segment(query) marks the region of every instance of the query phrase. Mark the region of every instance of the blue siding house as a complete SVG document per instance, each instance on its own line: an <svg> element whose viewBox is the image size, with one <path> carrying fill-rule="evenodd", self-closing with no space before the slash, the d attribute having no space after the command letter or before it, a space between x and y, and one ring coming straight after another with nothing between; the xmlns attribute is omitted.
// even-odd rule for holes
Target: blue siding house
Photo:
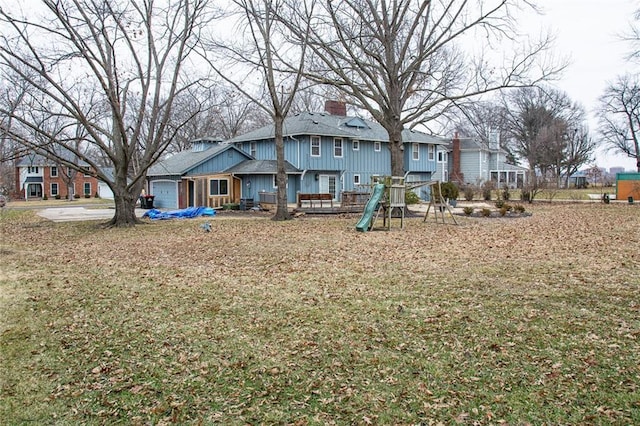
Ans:
<svg viewBox="0 0 640 426"><path fill-rule="evenodd" d="M302 113L286 118L284 122L284 136L286 167L288 177L287 194L289 203L295 203L297 193L329 193L338 201L343 192L366 192L372 177L391 174L390 153L388 146L388 134L380 124L359 117L347 116L345 108L342 113ZM195 142L193 151L179 153L153 166L148 173L150 193L156 196L156 206L164 208L171 208L201 205L216 207L229 202L236 203L243 199L259 201L262 193L275 193L276 156L273 124L223 142L204 139ZM406 177L407 182L446 178L446 157L448 140L417 131L405 130L403 134ZM424 190L417 193L425 199Z"/></svg>

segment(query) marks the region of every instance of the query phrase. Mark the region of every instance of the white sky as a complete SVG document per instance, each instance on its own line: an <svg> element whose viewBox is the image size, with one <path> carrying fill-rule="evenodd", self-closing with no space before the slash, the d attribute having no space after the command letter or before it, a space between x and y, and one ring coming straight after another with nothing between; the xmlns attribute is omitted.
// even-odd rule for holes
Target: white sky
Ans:
<svg viewBox="0 0 640 426"><path fill-rule="evenodd" d="M562 78L552 85L566 92L573 100L581 103L589 114L589 127L593 136L597 138L597 120L594 112L598 99L603 93L608 83L615 80L616 76L628 72L640 72L640 63L627 62L625 58L632 46L620 40L618 35L629 30L635 10L640 8L640 0L537 0L534 2L543 9L543 15L531 15L531 22L525 23L526 27L536 32L543 28L549 28L556 36L557 55L570 57L571 64L565 71ZM595 157L597 165L607 168L620 166L630 170L635 170L635 161L625 156L599 150Z"/></svg>

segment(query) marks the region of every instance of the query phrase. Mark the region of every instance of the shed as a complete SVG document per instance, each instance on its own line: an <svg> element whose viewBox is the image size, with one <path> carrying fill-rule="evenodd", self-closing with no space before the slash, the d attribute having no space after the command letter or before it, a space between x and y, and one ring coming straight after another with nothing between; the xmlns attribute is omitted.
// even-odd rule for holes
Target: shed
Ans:
<svg viewBox="0 0 640 426"><path fill-rule="evenodd" d="M634 172L626 172L622 173L616 173L616 199L621 200L630 199L631 196L633 200L640 200L640 173Z"/></svg>

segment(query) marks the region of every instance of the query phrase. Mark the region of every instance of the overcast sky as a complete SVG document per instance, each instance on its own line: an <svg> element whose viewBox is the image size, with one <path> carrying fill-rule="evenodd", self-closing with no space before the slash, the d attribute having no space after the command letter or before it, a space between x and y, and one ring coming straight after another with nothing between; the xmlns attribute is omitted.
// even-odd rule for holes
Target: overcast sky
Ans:
<svg viewBox="0 0 640 426"><path fill-rule="evenodd" d="M598 99L604 91L607 84L615 79L617 75L627 72L638 72L640 64L626 61L625 56L630 52L630 45L619 39L619 34L627 30L633 19L633 12L640 7L640 0L535 0L543 10L543 16L530 15L532 20L526 27L538 32L541 28L549 28L557 37L556 44L559 55L570 57L571 62L562 79L554 84L557 88L567 92L572 99L583 104L589 115L589 126L593 135L597 138L597 120L594 113ZM635 170L635 161L627 157L599 151L596 155L596 165L606 168L620 166L630 170Z"/></svg>

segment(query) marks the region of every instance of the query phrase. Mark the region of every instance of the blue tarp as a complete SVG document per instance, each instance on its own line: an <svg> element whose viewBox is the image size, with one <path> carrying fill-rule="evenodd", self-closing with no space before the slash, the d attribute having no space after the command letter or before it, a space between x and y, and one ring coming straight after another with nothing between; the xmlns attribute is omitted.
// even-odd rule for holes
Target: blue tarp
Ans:
<svg viewBox="0 0 640 426"><path fill-rule="evenodd" d="M190 207L185 209L162 212L156 209L151 209L144 213L143 217L147 217L153 220L160 219L190 218L193 218L203 216L213 216L217 213L213 208L207 207Z"/></svg>

